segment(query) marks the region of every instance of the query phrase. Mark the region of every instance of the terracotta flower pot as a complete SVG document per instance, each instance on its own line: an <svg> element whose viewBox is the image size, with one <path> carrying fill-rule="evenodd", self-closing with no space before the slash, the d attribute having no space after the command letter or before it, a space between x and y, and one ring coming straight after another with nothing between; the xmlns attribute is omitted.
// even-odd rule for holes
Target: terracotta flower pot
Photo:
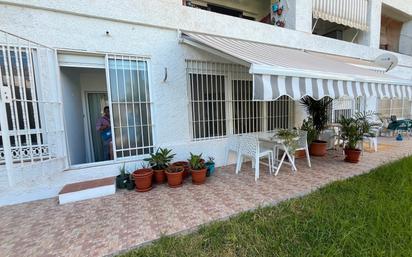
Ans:
<svg viewBox="0 0 412 257"><path fill-rule="evenodd" d="M345 157L344 161L352 163L358 163L360 158L361 152L361 150L357 149L344 149L345 153L346 157Z"/></svg>
<svg viewBox="0 0 412 257"><path fill-rule="evenodd" d="M314 156L325 156L327 152L327 143L326 141L316 140L312 142L310 146L310 154Z"/></svg>
<svg viewBox="0 0 412 257"><path fill-rule="evenodd" d="M305 150L299 150L295 151L295 158L300 159L300 158L304 158L306 155Z"/></svg>
<svg viewBox="0 0 412 257"><path fill-rule="evenodd" d="M170 172L166 170L165 172L167 177L167 182L169 186L169 187L174 188L182 186L183 182L183 170L182 168L180 172Z"/></svg>
<svg viewBox="0 0 412 257"><path fill-rule="evenodd" d="M132 175L134 179L136 188L134 189L138 192L143 192L150 191L152 188L152 184L153 170L148 168L143 168L145 169L139 169L133 172Z"/></svg>
<svg viewBox="0 0 412 257"><path fill-rule="evenodd" d="M199 170L195 170L191 169L192 181L193 184L198 185L203 184L205 182L206 178L207 169L206 168Z"/></svg>
<svg viewBox="0 0 412 257"><path fill-rule="evenodd" d="M182 167L184 169L183 174L183 179L187 178L190 174L190 170L189 163L185 161L178 161L180 162L176 162L172 163L173 166L178 167Z"/></svg>
<svg viewBox="0 0 412 257"><path fill-rule="evenodd" d="M154 174L154 177L157 184L161 184L165 183L166 179L165 170L153 170Z"/></svg>

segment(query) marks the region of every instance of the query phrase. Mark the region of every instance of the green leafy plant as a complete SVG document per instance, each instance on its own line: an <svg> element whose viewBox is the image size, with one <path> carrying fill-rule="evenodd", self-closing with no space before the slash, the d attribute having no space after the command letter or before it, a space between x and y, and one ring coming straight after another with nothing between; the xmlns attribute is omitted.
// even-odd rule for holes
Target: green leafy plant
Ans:
<svg viewBox="0 0 412 257"><path fill-rule="evenodd" d="M361 113L357 113L352 117L347 118L342 115L338 123L341 125L341 136L344 141L346 141L346 148L354 150L357 146L358 142L362 140L365 135L369 135L371 126L369 119L373 113L371 112L365 112Z"/></svg>
<svg viewBox="0 0 412 257"><path fill-rule="evenodd" d="M210 156L208 157L208 161L205 163L210 164L214 164L214 162L215 158Z"/></svg>
<svg viewBox="0 0 412 257"><path fill-rule="evenodd" d="M319 139L321 132L327 128L328 118L328 111L334 99L330 98L325 98L318 100L316 100L308 96L304 96L300 101L300 102L304 107L307 113L312 120L314 130L315 134L315 139Z"/></svg>
<svg viewBox="0 0 412 257"><path fill-rule="evenodd" d="M283 140L285 145L288 147L289 151L290 154L294 154L294 153L298 146L297 139L298 135L299 136L296 130L281 129L279 130L278 130L276 134L277 136L278 137Z"/></svg>
<svg viewBox="0 0 412 257"><path fill-rule="evenodd" d="M150 166L155 170L162 170L166 169L176 154L172 154L172 150L171 149L163 148L158 148L156 152L155 153L151 153L149 158L143 160L148 161Z"/></svg>
<svg viewBox="0 0 412 257"><path fill-rule="evenodd" d="M190 153L190 159L188 159L189 164L191 168L191 169L196 170L200 170L205 168L205 165L203 160L202 159L202 154L196 155L192 153Z"/></svg>
<svg viewBox="0 0 412 257"><path fill-rule="evenodd" d="M309 119L304 119L301 128L301 130L303 130L307 132L307 142L309 146L313 141L317 139L316 130L313 125L313 121L312 118L307 118Z"/></svg>

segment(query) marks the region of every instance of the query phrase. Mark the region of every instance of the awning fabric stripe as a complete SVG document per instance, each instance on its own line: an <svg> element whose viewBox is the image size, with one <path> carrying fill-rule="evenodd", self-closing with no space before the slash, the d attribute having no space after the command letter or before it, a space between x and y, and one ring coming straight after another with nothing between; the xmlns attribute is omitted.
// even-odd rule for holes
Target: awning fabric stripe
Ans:
<svg viewBox="0 0 412 257"><path fill-rule="evenodd" d="M253 76L254 100L271 101L285 95L297 100L307 95L317 99L327 96L337 98L345 96L354 97L363 96L367 97L374 96L381 98L403 98L412 99L411 89L412 81L403 79L348 64L333 58L329 58L325 56L311 54L305 51L261 43L204 34L187 32L182 33L182 41L205 50L210 49L211 52L224 56L229 56L250 66L250 72Z"/></svg>
<svg viewBox="0 0 412 257"><path fill-rule="evenodd" d="M313 0L313 17L322 19L365 31L369 30L368 29L367 21L368 11L368 0Z"/></svg>
<svg viewBox="0 0 412 257"><path fill-rule="evenodd" d="M412 100L411 87L412 86L375 83L360 82L310 78L294 77L271 75L253 74L253 79L255 98L257 100L269 100L276 99L283 95L286 95L296 100L297 100L306 95L308 95L316 99L320 99L326 96L333 98L339 98L345 96L353 98L362 96L367 97L375 96L378 98L404 98Z"/></svg>

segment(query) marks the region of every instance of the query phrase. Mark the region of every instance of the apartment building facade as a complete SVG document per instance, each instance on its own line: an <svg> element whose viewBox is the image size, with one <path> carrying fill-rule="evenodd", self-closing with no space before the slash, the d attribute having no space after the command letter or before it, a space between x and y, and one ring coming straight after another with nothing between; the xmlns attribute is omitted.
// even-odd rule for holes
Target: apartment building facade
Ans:
<svg viewBox="0 0 412 257"><path fill-rule="evenodd" d="M351 113L357 110L371 110L407 118L412 114L410 86L412 82L412 1L371 0L335 1L318 0L244 1L215 0L183 1L179 0L69 1L26 0L0 1L0 62L2 75L0 169L0 205L9 204L55 196L66 183L117 175L119 166L125 163L130 170L158 146L172 148L179 159L185 160L190 152L216 157L217 166L223 165L227 135L262 131L299 126L305 115L296 101L305 94L318 98L326 96L336 98L332 118L346 112ZM101 139L94 126L105 105L110 107L114 160L103 160ZM389 53L397 62L397 66L388 71L374 61L378 56Z"/></svg>

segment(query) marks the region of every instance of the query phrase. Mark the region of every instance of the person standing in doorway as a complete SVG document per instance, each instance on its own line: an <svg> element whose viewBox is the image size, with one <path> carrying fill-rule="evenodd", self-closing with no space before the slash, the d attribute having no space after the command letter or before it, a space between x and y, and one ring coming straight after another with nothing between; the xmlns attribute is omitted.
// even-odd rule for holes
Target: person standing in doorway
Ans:
<svg viewBox="0 0 412 257"><path fill-rule="evenodd" d="M104 114L97 120L96 125L96 130L99 131L103 142L103 148L104 160L111 160L113 159L112 138L110 118L110 111L108 106L105 106L103 110Z"/></svg>

